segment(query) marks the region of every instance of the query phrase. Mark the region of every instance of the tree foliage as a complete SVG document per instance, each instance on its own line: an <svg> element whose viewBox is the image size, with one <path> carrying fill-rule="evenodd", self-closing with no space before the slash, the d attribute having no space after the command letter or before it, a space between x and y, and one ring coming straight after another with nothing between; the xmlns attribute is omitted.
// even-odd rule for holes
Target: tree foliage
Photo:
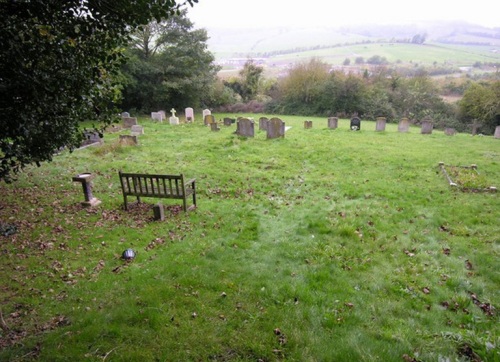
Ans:
<svg viewBox="0 0 500 362"><path fill-rule="evenodd" d="M146 112L173 107L177 108L194 107L210 103L218 67L214 65L214 56L208 51L206 43L208 39L206 29L193 29L193 24L186 16L185 10L161 23L151 22L132 35L133 41L128 50L129 59L122 69L126 79L124 88L122 105L126 109L134 108Z"/></svg>
<svg viewBox="0 0 500 362"><path fill-rule="evenodd" d="M483 132L492 134L496 126L500 125L500 81L495 81L488 83L472 83L466 90L459 104L462 123L477 122L480 126Z"/></svg>
<svg viewBox="0 0 500 362"><path fill-rule="evenodd" d="M142 24L148 23L151 18L161 19L176 14L180 5L174 0L76 0L54 1L50 0L30 1L13 0L0 2L2 21L0 30L0 110L4 119L0 136L0 180L10 181L12 176L28 164L50 161L55 151L63 147L73 148L79 145L82 135L79 122L92 119L102 124L111 122L115 111L113 105L119 94L115 76L124 59L122 48L128 41L130 32ZM185 0L191 5L198 0Z"/></svg>

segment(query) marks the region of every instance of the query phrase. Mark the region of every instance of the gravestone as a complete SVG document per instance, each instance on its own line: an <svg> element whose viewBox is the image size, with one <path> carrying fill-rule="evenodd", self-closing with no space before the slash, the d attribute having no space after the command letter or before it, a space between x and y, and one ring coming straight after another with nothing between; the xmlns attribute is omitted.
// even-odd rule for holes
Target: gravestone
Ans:
<svg viewBox="0 0 500 362"><path fill-rule="evenodd" d="M336 117L329 117L328 120L328 128L333 129L337 129L338 127L338 118Z"/></svg>
<svg viewBox="0 0 500 362"><path fill-rule="evenodd" d="M101 201L94 197L92 193L92 180L94 179L94 175L90 173L83 173L71 178L75 182L80 182L82 185L84 196L84 200L81 205L88 206L95 206L100 205Z"/></svg>
<svg viewBox="0 0 500 362"><path fill-rule="evenodd" d="M119 143L122 145L136 145L138 144L137 137L136 135L120 135L119 138Z"/></svg>
<svg viewBox="0 0 500 362"><path fill-rule="evenodd" d="M185 118L186 118L185 122L188 123L194 122L194 112L193 108L189 107L187 108L185 108Z"/></svg>
<svg viewBox="0 0 500 362"><path fill-rule="evenodd" d="M94 131L87 131L87 130L83 132L84 138L83 142L81 143L80 147L82 147L97 143L101 144L103 141L98 132Z"/></svg>
<svg viewBox="0 0 500 362"><path fill-rule="evenodd" d="M452 136L453 136L458 132L453 128L445 128L444 131L445 135Z"/></svg>
<svg viewBox="0 0 500 362"><path fill-rule="evenodd" d="M137 125L137 118L135 117L126 117L122 118L123 123L123 127L126 128L130 128L134 125Z"/></svg>
<svg viewBox="0 0 500 362"><path fill-rule="evenodd" d="M269 120L267 117L260 117L259 120L259 130L266 130L267 132L267 128Z"/></svg>
<svg viewBox="0 0 500 362"><path fill-rule="evenodd" d="M165 118L163 113L161 112L151 112L151 118L154 122L155 121L163 122L164 117Z"/></svg>
<svg viewBox="0 0 500 362"><path fill-rule="evenodd" d="M500 125L498 126L496 126L494 134L494 138L496 139L500 139Z"/></svg>
<svg viewBox="0 0 500 362"><path fill-rule="evenodd" d="M202 112L202 116L204 120L207 115L211 115L211 111L208 109L204 109Z"/></svg>
<svg viewBox="0 0 500 362"><path fill-rule="evenodd" d="M210 114L204 116L204 125L206 126L216 122L214 116Z"/></svg>
<svg viewBox="0 0 500 362"><path fill-rule="evenodd" d="M223 120L224 127L225 126L231 126L234 122L235 124L235 119L227 117L226 116Z"/></svg>
<svg viewBox="0 0 500 362"><path fill-rule="evenodd" d="M311 129L312 127L312 121L310 121L306 120L305 122L304 120L304 128L307 129Z"/></svg>
<svg viewBox="0 0 500 362"><path fill-rule="evenodd" d="M473 136L477 135L480 127L480 124L475 121L473 121L475 122L471 124L472 129L471 132L472 136Z"/></svg>
<svg viewBox="0 0 500 362"><path fill-rule="evenodd" d="M163 204L159 203L158 203L153 206L153 208L154 220L158 220L163 221L165 220L164 208Z"/></svg>
<svg viewBox="0 0 500 362"><path fill-rule="evenodd" d="M268 121L267 130L267 139L272 139L281 137L284 138L285 134L285 124L281 119L274 117L276 118L272 118Z"/></svg>
<svg viewBox="0 0 500 362"><path fill-rule="evenodd" d="M217 122L212 122L211 124L210 122L211 130L214 131L220 131L220 127L219 129L218 124Z"/></svg>
<svg viewBox="0 0 500 362"><path fill-rule="evenodd" d="M408 119L409 118L402 118L399 123L398 126L398 132L403 132L401 133L409 132L410 123Z"/></svg>
<svg viewBox="0 0 500 362"><path fill-rule="evenodd" d="M130 117L130 116L129 112L122 112L121 115L121 117L125 118L126 117Z"/></svg>
<svg viewBox="0 0 500 362"><path fill-rule="evenodd" d="M131 128L131 134L132 136L136 136L144 134L144 130L143 126L139 125L133 125Z"/></svg>
<svg viewBox="0 0 500 362"><path fill-rule="evenodd" d="M432 120L426 119L425 119L421 121L421 134L432 134L433 128L433 124Z"/></svg>
<svg viewBox="0 0 500 362"><path fill-rule="evenodd" d="M386 125L386 118L384 117L377 117L376 120L376 127L375 131L382 132L380 131L385 131Z"/></svg>
<svg viewBox="0 0 500 362"><path fill-rule="evenodd" d="M172 115L171 116L169 119L170 126L171 125L178 125L179 123L179 118L175 116L176 112L175 109L172 108L170 112L171 112Z"/></svg>
<svg viewBox="0 0 500 362"><path fill-rule="evenodd" d="M243 137L254 137L254 121L250 119L246 118L240 118L237 122L237 127L236 134Z"/></svg>
<svg viewBox="0 0 500 362"><path fill-rule="evenodd" d="M350 122L350 129L355 131L359 131L360 129L361 124L361 120L357 117L353 117Z"/></svg>

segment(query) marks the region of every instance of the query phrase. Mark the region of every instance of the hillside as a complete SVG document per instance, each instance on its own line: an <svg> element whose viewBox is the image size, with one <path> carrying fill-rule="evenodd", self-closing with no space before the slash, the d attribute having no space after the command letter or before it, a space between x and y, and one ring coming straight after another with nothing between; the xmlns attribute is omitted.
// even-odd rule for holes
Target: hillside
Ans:
<svg viewBox="0 0 500 362"><path fill-rule="evenodd" d="M389 63L404 65L444 65L458 68L469 67L476 63L495 64L500 62L500 29L492 29L470 24L469 23L428 23L408 25L392 25L376 26L372 25L336 28L332 26L304 27L273 27L257 29L207 29L210 38L208 42L209 49L215 54L217 60L226 70L237 69L249 58L255 59L269 70L273 68L283 69L299 61L306 61L313 57L318 57L335 66L342 66L347 58L353 65L355 59L361 57L366 60L374 56L383 57Z"/></svg>

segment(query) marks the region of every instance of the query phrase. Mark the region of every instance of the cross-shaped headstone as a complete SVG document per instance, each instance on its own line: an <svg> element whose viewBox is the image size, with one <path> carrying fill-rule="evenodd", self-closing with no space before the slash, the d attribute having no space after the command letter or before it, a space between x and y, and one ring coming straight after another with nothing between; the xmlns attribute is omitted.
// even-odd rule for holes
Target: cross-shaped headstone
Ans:
<svg viewBox="0 0 500 362"><path fill-rule="evenodd" d="M176 110L172 108L170 111L172 113L172 117L176 117L175 112L176 114Z"/></svg>

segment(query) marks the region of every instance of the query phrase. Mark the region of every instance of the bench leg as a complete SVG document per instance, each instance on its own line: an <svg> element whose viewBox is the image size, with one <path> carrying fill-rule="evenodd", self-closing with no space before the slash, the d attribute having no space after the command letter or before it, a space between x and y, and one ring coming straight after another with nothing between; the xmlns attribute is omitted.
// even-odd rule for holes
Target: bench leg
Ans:
<svg viewBox="0 0 500 362"><path fill-rule="evenodd" d="M183 199L183 208L184 212L187 212L187 205L186 196L184 196Z"/></svg>
<svg viewBox="0 0 500 362"><path fill-rule="evenodd" d="M124 208L126 212L128 209L127 200L127 196L124 195Z"/></svg>

